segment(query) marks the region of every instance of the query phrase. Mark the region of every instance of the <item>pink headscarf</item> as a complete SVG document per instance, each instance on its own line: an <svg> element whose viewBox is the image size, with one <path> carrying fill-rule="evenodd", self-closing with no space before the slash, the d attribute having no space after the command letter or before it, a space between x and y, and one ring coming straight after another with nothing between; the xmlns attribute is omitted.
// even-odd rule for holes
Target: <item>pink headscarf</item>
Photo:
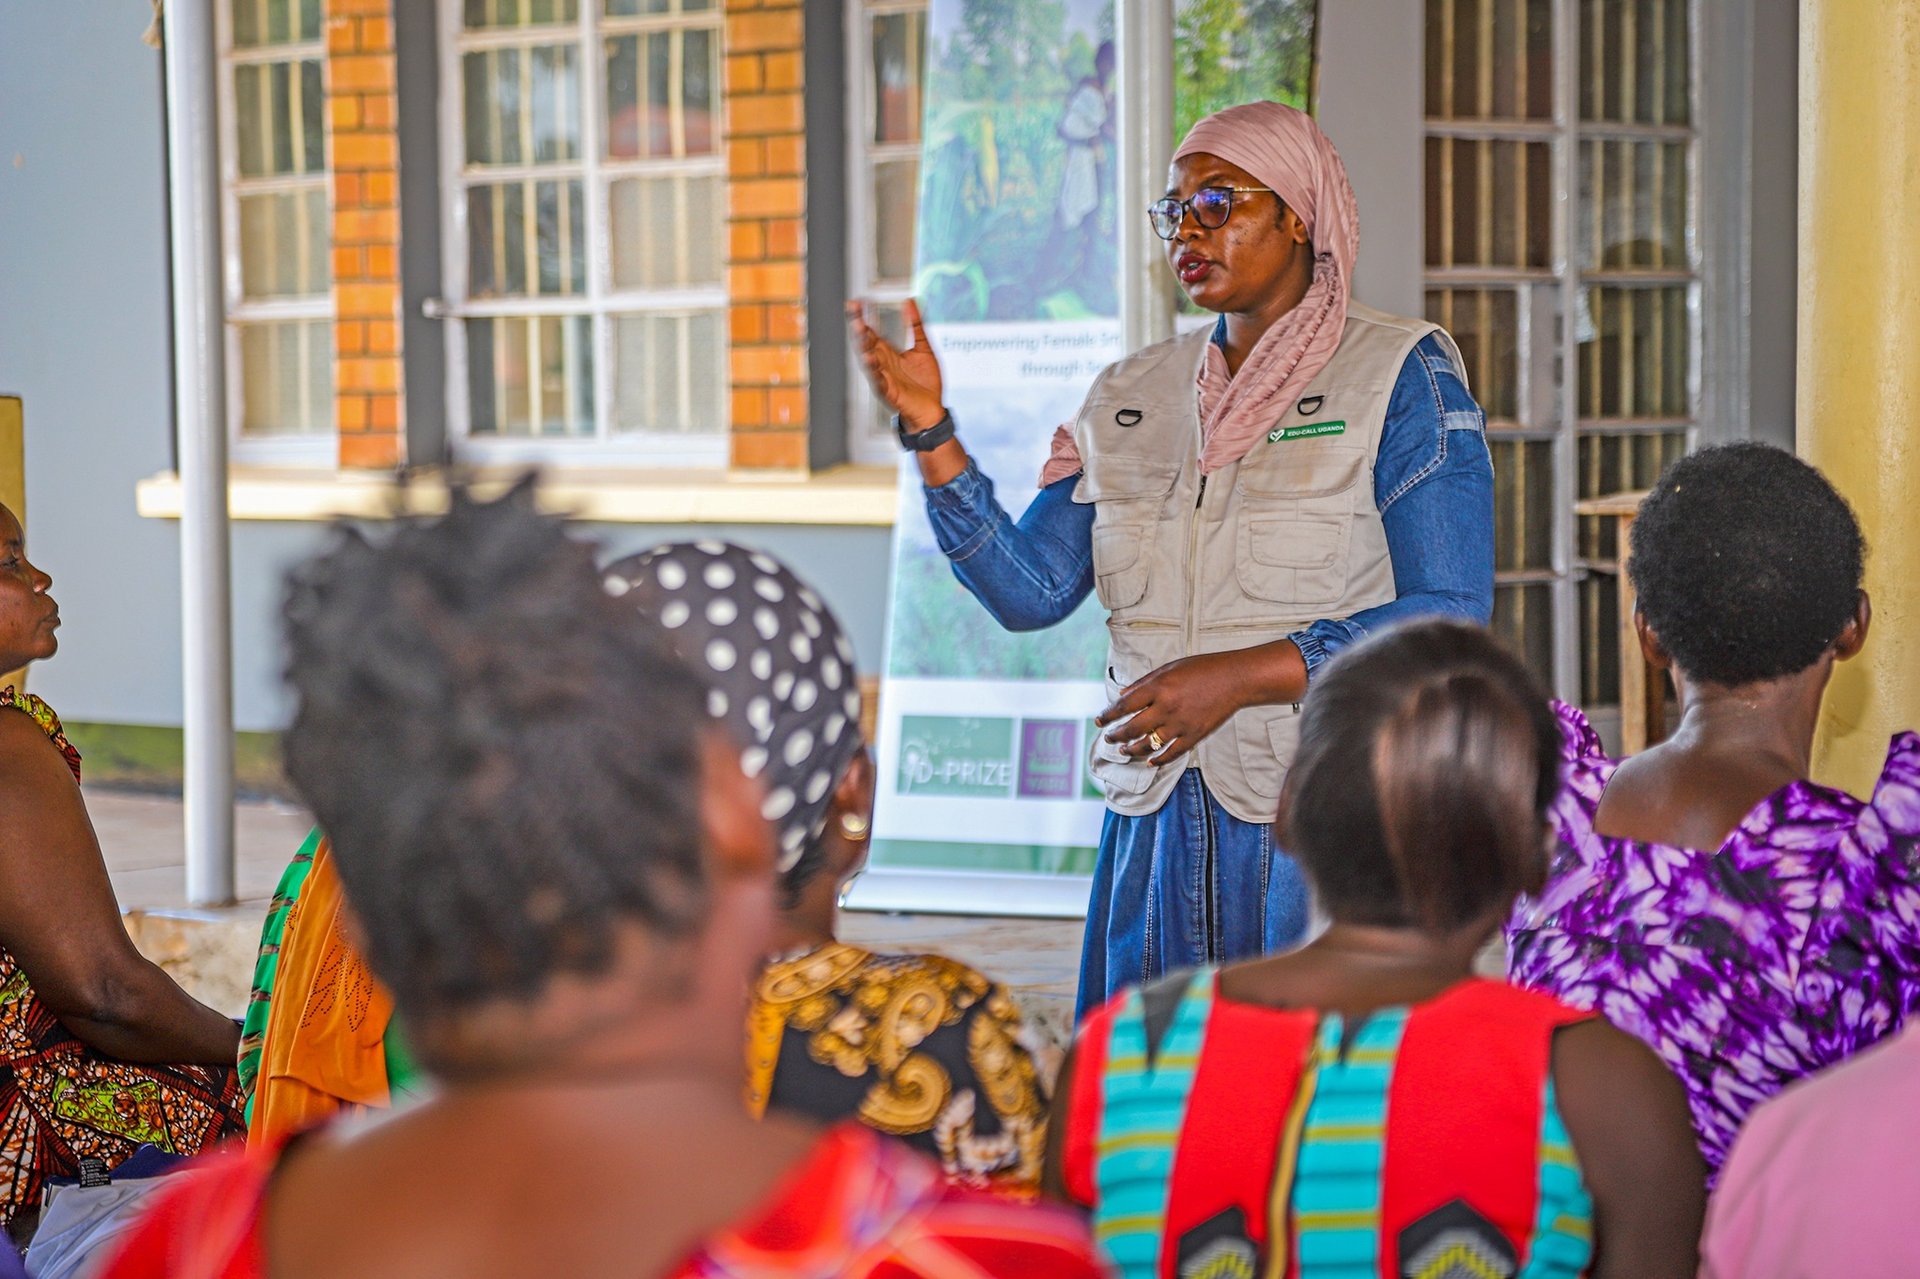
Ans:
<svg viewBox="0 0 1920 1279"><path fill-rule="evenodd" d="M1359 240L1358 208L1345 168L1334 146L1308 114L1283 104L1263 101L1230 107L1198 121L1175 152L1174 159L1205 152L1237 165L1277 193L1304 223L1316 254L1313 281L1301 302L1262 336L1235 375L1229 375L1219 347L1209 344L1197 387L1202 428L1201 473L1205 474L1240 461L1268 431L1286 404L1294 402L1330 360L1342 340ZM1042 487L1079 471L1084 467L1068 425L1057 429L1041 479Z"/></svg>

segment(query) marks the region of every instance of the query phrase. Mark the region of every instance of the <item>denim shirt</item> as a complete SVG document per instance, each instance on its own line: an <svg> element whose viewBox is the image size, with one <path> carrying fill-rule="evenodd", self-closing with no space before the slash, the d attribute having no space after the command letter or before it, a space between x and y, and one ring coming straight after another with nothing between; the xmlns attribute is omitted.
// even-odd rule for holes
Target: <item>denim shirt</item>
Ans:
<svg viewBox="0 0 1920 1279"><path fill-rule="evenodd" d="M1437 335L1428 335L1407 356L1392 392L1374 467L1375 501L1383 517L1398 598L1343 619L1322 619L1289 636L1302 653L1310 677L1328 658L1391 623L1421 616L1446 615L1485 624L1492 614L1494 547L1493 474L1482 415ZM991 481L970 461L964 471L944 486L925 489L928 516L937 541L961 583L1010 631L1038 630L1069 617L1091 591L1093 506L1071 500L1078 476L1066 477L1042 489L1016 524L997 501Z"/></svg>

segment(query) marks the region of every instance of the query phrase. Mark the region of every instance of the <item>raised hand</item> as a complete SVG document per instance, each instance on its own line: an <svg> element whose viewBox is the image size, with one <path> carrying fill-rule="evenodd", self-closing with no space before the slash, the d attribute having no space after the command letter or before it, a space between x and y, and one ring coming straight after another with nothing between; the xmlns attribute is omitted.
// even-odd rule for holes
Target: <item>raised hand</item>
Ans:
<svg viewBox="0 0 1920 1279"><path fill-rule="evenodd" d="M901 417L909 430L925 430L939 423L944 414L942 371L926 336L918 304L909 298L902 308L911 333L911 344L905 351L891 343L867 321L864 303L857 300L848 302L847 315L856 353L878 397Z"/></svg>

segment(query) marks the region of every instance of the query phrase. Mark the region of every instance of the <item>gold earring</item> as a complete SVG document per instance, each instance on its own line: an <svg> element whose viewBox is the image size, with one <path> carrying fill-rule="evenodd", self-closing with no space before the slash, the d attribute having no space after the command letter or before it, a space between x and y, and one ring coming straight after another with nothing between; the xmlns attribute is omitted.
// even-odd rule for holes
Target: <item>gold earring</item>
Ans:
<svg viewBox="0 0 1920 1279"><path fill-rule="evenodd" d="M866 838L870 830L870 824L867 818L856 814L848 813L840 815L839 824L843 835L851 841L858 842Z"/></svg>

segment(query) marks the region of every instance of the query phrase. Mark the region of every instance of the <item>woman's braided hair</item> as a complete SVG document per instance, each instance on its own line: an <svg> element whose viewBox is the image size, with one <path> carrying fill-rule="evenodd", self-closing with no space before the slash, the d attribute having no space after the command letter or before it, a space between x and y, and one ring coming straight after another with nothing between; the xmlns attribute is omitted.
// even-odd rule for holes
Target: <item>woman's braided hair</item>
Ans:
<svg viewBox="0 0 1920 1279"><path fill-rule="evenodd" d="M604 592L591 547L568 536L559 520L536 512L531 477L499 501L481 502L458 490L444 518L409 520L380 542L343 528L333 548L291 574L285 608L290 681L299 705L284 746L287 773L327 832L374 968L404 1013L425 1018L498 998L530 998L556 974L600 972L611 958L616 922L635 921L663 936L684 936L702 917L698 743L704 691L648 627Z"/></svg>

